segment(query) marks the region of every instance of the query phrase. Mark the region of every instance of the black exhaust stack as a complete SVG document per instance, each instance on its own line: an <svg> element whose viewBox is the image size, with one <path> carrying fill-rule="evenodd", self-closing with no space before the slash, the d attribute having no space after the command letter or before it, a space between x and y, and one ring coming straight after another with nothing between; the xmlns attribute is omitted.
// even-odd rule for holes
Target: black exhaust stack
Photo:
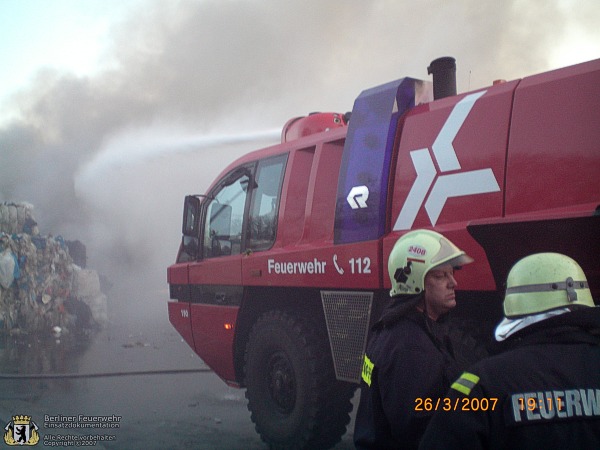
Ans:
<svg viewBox="0 0 600 450"><path fill-rule="evenodd" d="M433 82L434 98L435 100L456 95L457 91L456 86L456 65L454 57L442 57L432 61L430 65L427 69L429 74L433 74Z"/></svg>

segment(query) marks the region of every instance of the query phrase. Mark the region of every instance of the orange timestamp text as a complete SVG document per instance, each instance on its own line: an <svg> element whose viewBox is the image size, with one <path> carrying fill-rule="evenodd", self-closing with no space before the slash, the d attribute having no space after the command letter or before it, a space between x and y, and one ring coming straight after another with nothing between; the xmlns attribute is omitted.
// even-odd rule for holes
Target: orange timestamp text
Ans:
<svg viewBox="0 0 600 450"><path fill-rule="evenodd" d="M473 398L465 397L452 399L447 397L434 399L435 398L419 398L421 397L415 399L414 411L491 411L495 410L499 398Z"/></svg>

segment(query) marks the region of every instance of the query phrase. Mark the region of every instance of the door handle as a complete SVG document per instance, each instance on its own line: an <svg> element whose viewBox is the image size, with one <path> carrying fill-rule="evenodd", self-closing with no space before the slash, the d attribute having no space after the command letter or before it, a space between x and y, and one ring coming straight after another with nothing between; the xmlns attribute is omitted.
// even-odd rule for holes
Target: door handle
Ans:
<svg viewBox="0 0 600 450"><path fill-rule="evenodd" d="M225 303L226 298L226 294L222 292L218 292L220 293L215 293L215 300L217 304L221 304Z"/></svg>

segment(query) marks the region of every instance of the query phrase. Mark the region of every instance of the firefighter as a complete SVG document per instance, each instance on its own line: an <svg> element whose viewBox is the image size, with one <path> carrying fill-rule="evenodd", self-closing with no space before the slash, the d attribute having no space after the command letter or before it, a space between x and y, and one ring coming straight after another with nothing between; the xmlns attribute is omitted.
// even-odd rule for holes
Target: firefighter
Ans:
<svg viewBox="0 0 600 450"><path fill-rule="evenodd" d="M479 362L462 374L452 385L445 399L446 410L440 408L430 423L422 443L422 449L535 449L542 448L565 449L600 449L600 308L595 307L585 275L578 263L566 256L556 253L540 253L526 257L515 264L509 273L503 307L505 316L496 328L495 339L509 346L508 350Z"/></svg>
<svg viewBox="0 0 600 450"><path fill-rule="evenodd" d="M443 396L452 382L474 360L468 359L459 364L458 352L466 340L454 337L446 323L447 313L456 305L455 290L457 284L454 274L455 268L470 263L472 259L441 234L428 230L416 230L403 235L395 244L388 260L388 270L392 286L390 294L393 300L373 327L373 331L364 359L361 386L361 396L355 424L354 443L358 449L417 448L419 441L432 414L424 405L429 399ZM468 355L472 358L476 353L469 350Z"/></svg>

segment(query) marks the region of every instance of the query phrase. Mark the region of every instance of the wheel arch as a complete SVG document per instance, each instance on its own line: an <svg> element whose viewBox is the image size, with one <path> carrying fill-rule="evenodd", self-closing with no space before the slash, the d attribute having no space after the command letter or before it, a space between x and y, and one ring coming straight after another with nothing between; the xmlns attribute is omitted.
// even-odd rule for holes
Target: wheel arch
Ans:
<svg viewBox="0 0 600 450"><path fill-rule="evenodd" d="M236 326L236 333L234 341L234 364L236 380L240 387L245 387L244 374L244 357L249 336L253 326L260 317L269 310L277 310L285 312L305 321L309 321L319 335L327 339L327 332L324 314L319 290L310 288L268 287L247 287L244 291L242 303L238 315Z"/></svg>

